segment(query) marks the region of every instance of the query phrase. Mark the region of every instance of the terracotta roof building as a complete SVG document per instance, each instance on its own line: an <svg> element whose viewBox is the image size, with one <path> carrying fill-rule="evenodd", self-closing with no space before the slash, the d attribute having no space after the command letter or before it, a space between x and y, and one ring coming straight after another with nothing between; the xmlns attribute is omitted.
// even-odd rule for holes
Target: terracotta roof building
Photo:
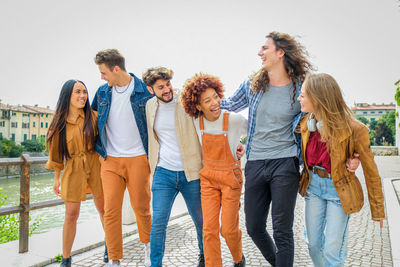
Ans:
<svg viewBox="0 0 400 267"><path fill-rule="evenodd" d="M382 103L382 104L371 103L373 104L363 103L355 103L355 106L351 108L356 118L359 117L364 117L368 119L369 121L373 121L377 120L383 115L390 112L390 111L395 110L396 107L394 103L386 104Z"/></svg>
<svg viewBox="0 0 400 267"><path fill-rule="evenodd" d="M32 106L28 105L11 105L0 103L0 138L5 138L13 140L18 143L31 139L35 140L38 139L45 139L48 128L53 118L55 111L50 109L49 107L40 107L37 105Z"/></svg>

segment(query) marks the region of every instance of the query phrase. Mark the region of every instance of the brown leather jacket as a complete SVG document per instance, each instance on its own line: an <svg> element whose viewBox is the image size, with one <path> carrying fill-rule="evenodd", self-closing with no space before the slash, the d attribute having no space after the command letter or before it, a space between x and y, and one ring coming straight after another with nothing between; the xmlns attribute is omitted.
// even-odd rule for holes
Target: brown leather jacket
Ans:
<svg viewBox="0 0 400 267"><path fill-rule="evenodd" d="M331 168L331 177L345 213L349 214L357 212L362 208L364 199L363 194L363 190L359 181L355 174L347 170L346 165L346 160L352 157L354 152L359 153L359 158L361 162L365 178L372 217L373 220L382 220L385 218L384 205L384 198L382 188L381 179L378 172L370 146L369 136L367 128L361 122L355 121L351 123L352 132L344 132L340 140L340 144L336 147L332 147L330 152ZM301 143L301 147L304 164L299 187L299 193L305 197L310 180L310 175L305 154L306 148L310 133L307 127L308 114L304 117L300 123Z"/></svg>

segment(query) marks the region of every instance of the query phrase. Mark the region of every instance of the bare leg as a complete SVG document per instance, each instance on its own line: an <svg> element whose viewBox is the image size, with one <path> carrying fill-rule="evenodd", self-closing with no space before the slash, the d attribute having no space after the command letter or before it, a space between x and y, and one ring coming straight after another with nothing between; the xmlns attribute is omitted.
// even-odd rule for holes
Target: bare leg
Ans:
<svg viewBox="0 0 400 267"><path fill-rule="evenodd" d="M92 199L94 200L94 203L99 214L101 222L103 226L104 229L104 197L102 196L100 197Z"/></svg>
<svg viewBox="0 0 400 267"><path fill-rule="evenodd" d="M77 220L79 216L81 202L70 202L66 201L65 204L65 216L63 228L63 257L66 258L70 257L71 251L75 236L76 232L76 228Z"/></svg>

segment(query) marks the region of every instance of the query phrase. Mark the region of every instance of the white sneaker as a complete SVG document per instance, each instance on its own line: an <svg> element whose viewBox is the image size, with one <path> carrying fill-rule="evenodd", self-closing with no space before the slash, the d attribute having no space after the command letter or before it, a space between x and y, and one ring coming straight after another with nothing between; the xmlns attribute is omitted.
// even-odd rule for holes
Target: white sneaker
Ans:
<svg viewBox="0 0 400 267"><path fill-rule="evenodd" d="M106 263L105 267L120 266L120 262L118 261L109 260L107 264Z"/></svg>
<svg viewBox="0 0 400 267"><path fill-rule="evenodd" d="M144 249L145 253L145 257L144 264L146 267L150 267L151 266L150 253L150 243L146 243L144 244L145 248Z"/></svg>

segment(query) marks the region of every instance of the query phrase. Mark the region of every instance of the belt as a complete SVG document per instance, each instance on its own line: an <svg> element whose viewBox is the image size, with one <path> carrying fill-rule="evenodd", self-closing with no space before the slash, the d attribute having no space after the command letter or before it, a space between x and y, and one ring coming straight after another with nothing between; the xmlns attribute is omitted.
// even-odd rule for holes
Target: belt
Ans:
<svg viewBox="0 0 400 267"><path fill-rule="evenodd" d="M325 170L324 170L320 168L315 167L317 166L308 167L310 168L308 169L312 171L322 178L330 178L329 172L328 174Z"/></svg>

